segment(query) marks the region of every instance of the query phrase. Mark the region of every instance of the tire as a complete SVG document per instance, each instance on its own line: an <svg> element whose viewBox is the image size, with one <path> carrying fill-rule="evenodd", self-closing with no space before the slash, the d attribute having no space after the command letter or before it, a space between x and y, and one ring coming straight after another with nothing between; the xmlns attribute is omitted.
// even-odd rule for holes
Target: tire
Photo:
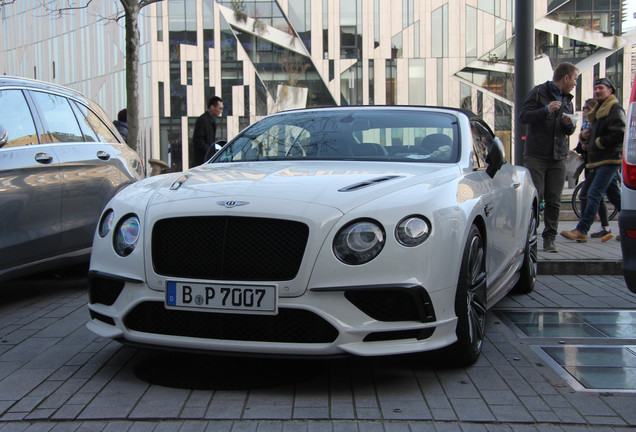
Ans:
<svg viewBox="0 0 636 432"><path fill-rule="evenodd" d="M511 291L517 294L527 294L533 291L536 280L538 264L537 251L538 247L537 232L537 224L536 211L532 207L524 251L524 257L519 279Z"/></svg>
<svg viewBox="0 0 636 432"><path fill-rule="evenodd" d="M581 188L583 187L584 182L580 182L574 189L572 193L571 204L574 212L578 219L580 219L582 215L581 208L581 200L579 196ZM619 212L614 205L605 197L605 201L607 206L608 212L608 220L613 220Z"/></svg>
<svg viewBox="0 0 636 432"><path fill-rule="evenodd" d="M486 288L485 250L481 232L474 224L470 230L467 242L463 253L461 266L459 274L455 300L455 312L458 319L456 328L457 342L445 349L444 356L446 363L458 367L466 367L475 363L481 354L484 336L487 309L486 300L487 293Z"/></svg>

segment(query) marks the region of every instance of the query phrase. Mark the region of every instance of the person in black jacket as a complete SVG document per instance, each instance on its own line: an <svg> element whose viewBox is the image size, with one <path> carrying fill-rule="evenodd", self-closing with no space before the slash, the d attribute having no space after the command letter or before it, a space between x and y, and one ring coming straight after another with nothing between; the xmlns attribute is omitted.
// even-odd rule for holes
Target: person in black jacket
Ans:
<svg viewBox="0 0 636 432"><path fill-rule="evenodd" d="M622 163L623 141L627 116L615 95L615 87L608 78L601 78L594 81L594 98L600 103L588 116L592 128L582 133L587 140L588 162L585 168L594 169L594 176L589 186L587 194L587 205L575 229L561 232L564 237L581 242L586 242L589 229L593 222L598 211L601 199L606 195L612 204L620 211L621 207L621 199L617 176Z"/></svg>
<svg viewBox="0 0 636 432"><path fill-rule="evenodd" d="M190 167L198 166L205 162L205 156L208 148L214 145L216 133L216 122L215 118L221 116L223 111L223 102L221 97L215 96L209 99L206 112L199 117L195 124L190 151Z"/></svg>
<svg viewBox="0 0 636 432"><path fill-rule="evenodd" d="M113 122L113 123L126 143L128 141L127 124L127 109L121 109L118 114L118 119Z"/></svg>
<svg viewBox="0 0 636 432"><path fill-rule="evenodd" d="M549 252L558 252L554 242L557 234L561 199L566 173L566 159L569 152L569 137L575 130L576 126L567 114L573 115L572 95L569 93L574 89L579 73L578 69L572 63L561 63L555 68L552 81L548 81L533 88L528 95L521 108L519 121L528 126L524 148L524 166L529 169L534 184L537 189L540 201L545 199L543 242L543 249Z"/></svg>

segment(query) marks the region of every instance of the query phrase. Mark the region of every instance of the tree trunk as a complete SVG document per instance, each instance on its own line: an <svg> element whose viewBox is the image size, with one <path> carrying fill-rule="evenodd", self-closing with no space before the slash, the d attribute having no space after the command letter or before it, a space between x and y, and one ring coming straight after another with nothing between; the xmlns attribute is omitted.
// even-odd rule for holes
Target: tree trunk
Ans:
<svg viewBox="0 0 636 432"><path fill-rule="evenodd" d="M140 8L139 0L120 0L125 12L126 55L126 79L127 111L128 145L139 153L142 158L144 158L144 149L140 149L139 142L139 95L138 84L139 66L140 36L138 24L138 19Z"/></svg>

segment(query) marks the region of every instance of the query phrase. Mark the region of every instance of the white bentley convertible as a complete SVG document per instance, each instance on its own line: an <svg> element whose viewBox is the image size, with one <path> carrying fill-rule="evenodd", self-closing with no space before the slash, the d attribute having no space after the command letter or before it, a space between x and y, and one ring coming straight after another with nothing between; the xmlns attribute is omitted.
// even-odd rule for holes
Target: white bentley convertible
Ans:
<svg viewBox="0 0 636 432"><path fill-rule="evenodd" d="M123 190L106 206L94 238L90 271L88 328L96 334L130 344L157 348L255 355L303 356L386 355L438 350L455 365L471 365L481 353L487 309L512 290L525 294L534 288L537 264L536 242L537 196L528 171L505 162L502 145L484 122L468 113L455 109L415 107L358 107L299 110L271 115L245 129L204 165L186 171L144 179Z"/></svg>

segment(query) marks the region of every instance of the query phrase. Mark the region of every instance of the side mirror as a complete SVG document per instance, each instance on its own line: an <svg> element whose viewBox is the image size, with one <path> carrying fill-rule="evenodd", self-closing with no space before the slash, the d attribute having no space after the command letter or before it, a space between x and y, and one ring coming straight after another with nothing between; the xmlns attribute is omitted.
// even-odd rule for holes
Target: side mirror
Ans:
<svg viewBox="0 0 636 432"><path fill-rule="evenodd" d="M495 137L493 140L487 155L486 160L488 165L486 171L489 176L493 178L498 170L503 166L505 160L504 155L504 148L502 143L499 138Z"/></svg>
<svg viewBox="0 0 636 432"><path fill-rule="evenodd" d="M8 135L8 131L1 125L0 126L0 148L4 146L8 141L9 137Z"/></svg>
<svg viewBox="0 0 636 432"><path fill-rule="evenodd" d="M208 148L204 157L204 161L206 162L210 160L210 159L228 142L224 140L221 140L217 141Z"/></svg>

